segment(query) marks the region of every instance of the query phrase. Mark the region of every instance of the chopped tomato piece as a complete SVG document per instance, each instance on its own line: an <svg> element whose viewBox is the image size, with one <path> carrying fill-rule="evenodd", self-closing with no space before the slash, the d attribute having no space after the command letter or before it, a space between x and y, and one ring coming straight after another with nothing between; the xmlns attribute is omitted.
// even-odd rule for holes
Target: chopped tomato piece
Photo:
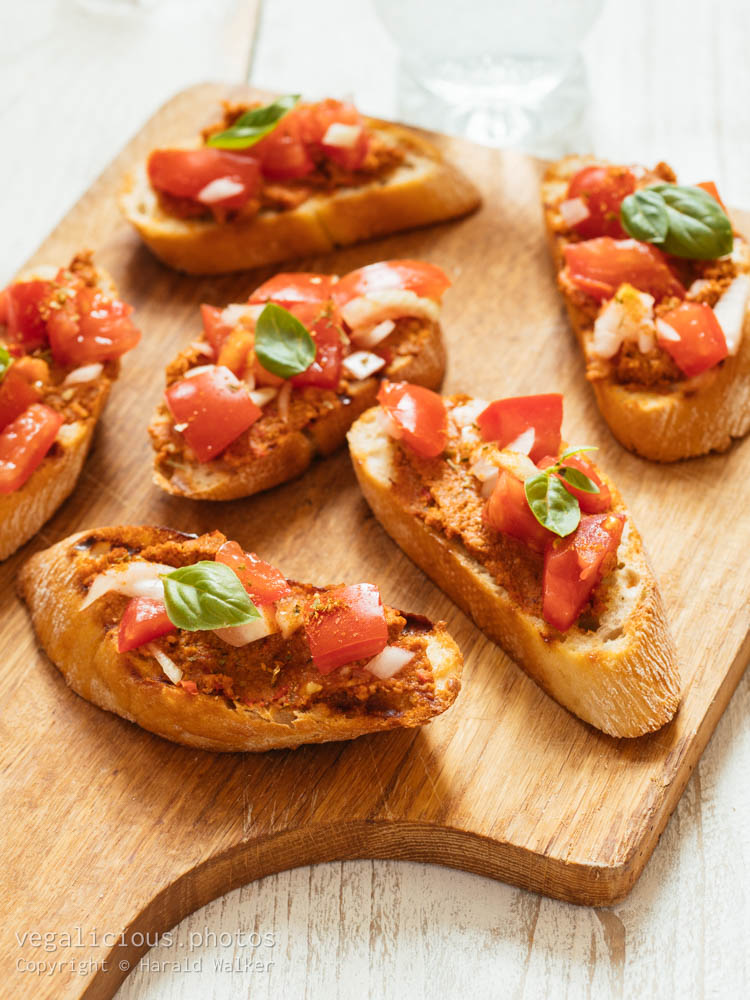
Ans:
<svg viewBox="0 0 750 1000"><path fill-rule="evenodd" d="M611 506L611 494L609 487L605 485L593 466L584 456L579 454L570 456L564 460L564 465L577 469L589 478L599 489L599 493L588 493L575 487L558 475L564 483L566 490L578 499L581 511L585 513L599 513L607 511ZM541 470L557 463L558 459L552 456L546 456L537 464Z"/></svg>
<svg viewBox="0 0 750 1000"><path fill-rule="evenodd" d="M259 162L263 173L266 177L279 180L300 178L305 176L314 170L315 164L303 140L301 109L294 109L287 113L269 134L248 149L246 157L251 157Z"/></svg>
<svg viewBox="0 0 750 1000"><path fill-rule="evenodd" d="M313 661L320 673L326 674L339 667L363 659L370 659L382 651L387 643L388 633L384 610L378 588L370 583L337 588L318 593L308 606L308 617L305 628Z"/></svg>
<svg viewBox="0 0 750 1000"><path fill-rule="evenodd" d="M154 188L174 197L200 201L200 193L215 180L226 179L241 187L235 193L211 202L211 207L219 207L231 210L238 209L259 193L261 185L261 171L257 160L249 156L209 147L194 150L180 149L156 149L149 155L147 166L148 178Z"/></svg>
<svg viewBox="0 0 750 1000"><path fill-rule="evenodd" d="M296 111L303 141L313 152L320 151L345 170L356 170L362 165L369 148L369 135L363 118L353 105L333 99L327 99L311 105L299 107ZM322 143L330 125L337 123L357 127L360 131L353 145L345 147Z"/></svg>
<svg viewBox="0 0 750 1000"><path fill-rule="evenodd" d="M21 487L31 476L42 461L52 445L63 422L63 416L45 404L33 403L0 433L0 494L9 494Z"/></svg>
<svg viewBox="0 0 750 1000"><path fill-rule="evenodd" d="M234 327L223 320L222 315L223 309L202 303L200 307L205 336L214 353L214 359L218 358L223 343L232 332Z"/></svg>
<svg viewBox="0 0 750 1000"><path fill-rule="evenodd" d="M724 333L711 307L702 303L686 302L663 314L660 319L674 330L679 336L680 340L669 340L660 335L657 325L657 335L660 346L669 353L682 372L690 378L713 367L728 356L728 350Z"/></svg>
<svg viewBox="0 0 750 1000"><path fill-rule="evenodd" d="M583 291L599 300L613 297L620 284L627 283L660 299L670 296L685 298L685 289L669 268L665 257L655 246L632 239L616 240L606 236L568 245L564 249L565 262L571 281Z"/></svg>
<svg viewBox="0 0 750 1000"><path fill-rule="evenodd" d="M505 470L500 470L496 484L484 510L484 519L495 530L519 539L538 552L543 552L555 535L539 523L529 507L523 482Z"/></svg>
<svg viewBox="0 0 750 1000"><path fill-rule="evenodd" d="M9 342L21 344L26 351L31 351L47 343L46 323L40 310L51 291L51 282L39 280L14 282L3 291L5 322L7 326L7 337Z"/></svg>
<svg viewBox="0 0 750 1000"><path fill-rule="evenodd" d="M543 394L521 397L513 397L492 402L479 416L477 422L485 441L497 441L499 448L504 448L529 428L534 428L535 437L529 456L534 463L546 455L557 455L560 446L563 409L563 398L561 394Z"/></svg>
<svg viewBox="0 0 750 1000"><path fill-rule="evenodd" d="M726 207L718 192L715 182L711 181L699 182L696 186L702 189L712 196L726 213L727 211Z"/></svg>
<svg viewBox="0 0 750 1000"><path fill-rule="evenodd" d="M279 273L259 286L249 297L248 302L253 304L272 301L278 303L308 302L322 304L327 303L331 296L331 290L334 280L331 275L301 272L293 273Z"/></svg>
<svg viewBox="0 0 750 1000"><path fill-rule="evenodd" d="M543 580L543 619L562 632L571 627L578 618L596 586L614 566L625 520L624 515L601 513L583 516L575 532L563 539L557 539L546 549Z"/></svg>
<svg viewBox="0 0 750 1000"><path fill-rule="evenodd" d="M242 327L236 327L223 343L217 359L217 364L228 368L239 378L243 378L249 363L253 358L254 336L250 331Z"/></svg>
<svg viewBox="0 0 750 1000"><path fill-rule="evenodd" d="M326 318L321 318L309 329L316 346L316 356L311 365L303 372L289 379L294 386L311 385L335 390L339 385L344 344L340 328Z"/></svg>
<svg viewBox="0 0 750 1000"><path fill-rule="evenodd" d="M123 653L175 631L176 627L169 618L164 602L146 597L137 597L132 599L125 608L118 632L118 652Z"/></svg>
<svg viewBox="0 0 750 1000"><path fill-rule="evenodd" d="M352 299L370 293L396 289L414 292L417 296L432 299L438 303L451 283L444 271L435 265L423 261L406 259L378 262L364 266L345 275L333 287L333 298L339 309Z"/></svg>
<svg viewBox="0 0 750 1000"><path fill-rule="evenodd" d="M568 190L568 198L582 198L589 212L588 217L571 227L585 239L604 236L622 238L626 236L620 221L620 206L623 199L635 191L636 185L635 175L626 167L616 166L589 166L582 169L571 179Z"/></svg>
<svg viewBox="0 0 750 1000"><path fill-rule="evenodd" d="M47 325L50 346L54 360L62 366L79 366L91 363L115 360L138 344L141 334L130 318L132 307L118 300L112 300L96 289L85 286L67 296L59 308L50 310Z"/></svg>
<svg viewBox="0 0 750 1000"><path fill-rule="evenodd" d="M166 403L175 423L200 462L206 462L216 457L260 417L263 411L252 401L245 386L225 367L212 366L205 371L172 384L165 392Z"/></svg>
<svg viewBox="0 0 750 1000"><path fill-rule="evenodd" d="M21 372L17 370L16 363L12 363L0 383L0 432L6 427L31 405L39 400L40 393Z"/></svg>
<svg viewBox="0 0 750 1000"><path fill-rule="evenodd" d="M228 541L219 548L215 560L229 566L236 574L256 604L265 604L272 603L292 593L291 589L284 576L277 568L250 552L244 551L236 541Z"/></svg>
<svg viewBox="0 0 750 1000"><path fill-rule="evenodd" d="M419 455L426 458L436 457L444 451L447 440L447 417L444 402L440 395L424 387L403 382L395 383L383 380L379 389L377 399L393 422L395 436L400 438Z"/></svg>

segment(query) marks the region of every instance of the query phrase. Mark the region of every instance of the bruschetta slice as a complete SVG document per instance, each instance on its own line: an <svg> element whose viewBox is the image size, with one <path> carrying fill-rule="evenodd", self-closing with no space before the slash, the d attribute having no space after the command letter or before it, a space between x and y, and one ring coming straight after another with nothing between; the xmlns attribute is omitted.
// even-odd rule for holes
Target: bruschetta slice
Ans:
<svg viewBox="0 0 750 1000"><path fill-rule="evenodd" d="M562 397L554 394L498 400L489 403L461 395L445 398L420 387L385 382L379 393L380 404L357 419L347 438L359 485L378 520L405 552L429 576L554 699L582 719L613 737L636 737L665 725L673 715L680 699L674 646L666 623L660 594L639 534L615 486L591 460L589 448L566 448L561 439Z"/></svg>
<svg viewBox="0 0 750 1000"><path fill-rule="evenodd" d="M121 209L154 254L171 267L194 274L214 274L247 269L327 251L367 239L464 215L477 207L481 198L473 184L428 141L410 129L363 117L352 105L331 99L316 103L300 103L296 97L284 97L268 105L225 104L222 118L196 138L175 148L156 149L126 180L121 196Z"/></svg>
<svg viewBox="0 0 750 1000"><path fill-rule="evenodd" d="M5 559L35 534L70 494L78 478L97 423L112 384L119 372L119 357L137 344L141 334L130 319L131 307L118 300L110 276L94 266L90 252L76 255L68 267L43 269L16 280L0 293L0 559Z"/></svg>
<svg viewBox="0 0 750 1000"><path fill-rule="evenodd" d="M646 458L666 462L723 450L750 430L750 337L747 308L750 297L750 246L734 231L712 181L691 187L678 185L672 169L662 162L651 171L637 166L617 166L589 158L569 157L549 167L543 182L543 198L548 236L570 320L584 353L587 378L591 381L600 410L616 438L625 447Z"/></svg>
<svg viewBox="0 0 750 1000"><path fill-rule="evenodd" d="M444 625L383 605L378 588L369 583L321 588L287 580L278 569L216 531L198 537L162 528L125 525L81 532L28 559L19 576L19 593L27 603L40 643L76 694L167 739L211 751L257 751L351 738L370 733L424 724L450 707L459 692L463 658Z"/></svg>
<svg viewBox="0 0 750 1000"><path fill-rule="evenodd" d="M258 287L245 302L221 308L202 306L203 333L167 367L167 391L151 422L150 433L155 453L154 482L169 493L200 500L226 500L247 496L289 480L303 472L316 456L327 455L344 444L346 432L355 418L374 403L381 377L405 379L433 388L440 386L446 362L439 321L439 302L450 281L437 266L420 261L402 260L373 263L339 278L325 274L281 273Z"/></svg>

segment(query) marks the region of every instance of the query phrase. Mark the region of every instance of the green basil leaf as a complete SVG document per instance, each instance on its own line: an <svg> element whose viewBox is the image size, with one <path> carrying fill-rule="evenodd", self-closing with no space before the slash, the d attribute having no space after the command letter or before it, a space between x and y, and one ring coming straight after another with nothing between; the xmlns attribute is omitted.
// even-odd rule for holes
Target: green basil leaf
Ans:
<svg viewBox="0 0 750 1000"><path fill-rule="evenodd" d="M577 446L566 449L560 457L560 462L573 455L591 451L598 450L598 446Z"/></svg>
<svg viewBox="0 0 750 1000"><path fill-rule="evenodd" d="M287 378L305 371L314 361L316 354L315 343L307 329L291 312L274 303L268 303L258 318L255 330L255 353L262 366L268 371L283 378Z"/></svg>
<svg viewBox="0 0 750 1000"><path fill-rule="evenodd" d="M715 198L701 188L669 184L658 184L634 193L623 200L621 207L621 221L626 231L637 239L656 244L668 254L689 259L715 259L731 252L733 248L733 234L731 222ZM666 232L663 226L664 216L667 222Z"/></svg>
<svg viewBox="0 0 750 1000"><path fill-rule="evenodd" d="M561 466L560 470L560 474L565 481L575 488L587 493L598 494L600 491L599 487L587 476L579 470L573 467Z"/></svg>
<svg viewBox="0 0 750 1000"><path fill-rule="evenodd" d="M13 359L9 352L4 346L0 345L0 382L4 378L13 361Z"/></svg>
<svg viewBox="0 0 750 1000"><path fill-rule="evenodd" d="M623 228L633 237L642 241L661 244L667 235L669 228L669 218L666 205L663 197L651 187L646 187L628 196L622 201L620 211Z"/></svg>
<svg viewBox="0 0 750 1000"><path fill-rule="evenodd" d="M212 561L201 561L192 565L180 568L162 576L167 613L173 624L182 629L193 631L213 629L246 624L261 616L236 574L228 565Z"/></svg>
<svg viewBox="0 0 750 1000"><path fill-rule="evenodd" d="M580 507L577 499L568 492L558 478L544 471L527 479L524 484L526 498L530 508L539 523L561 537L565 537L575 531L580 521Z"/></svg>
<svg viewBox="0 0 750 1000"><path fill-rule="evenodd" d="M206 141L207 146L225 149L242 149L249 148L270 133L278 123L299 101L301 95L286 95L267 105L249 110L239 117L229 129L210 135Z"/></svg>

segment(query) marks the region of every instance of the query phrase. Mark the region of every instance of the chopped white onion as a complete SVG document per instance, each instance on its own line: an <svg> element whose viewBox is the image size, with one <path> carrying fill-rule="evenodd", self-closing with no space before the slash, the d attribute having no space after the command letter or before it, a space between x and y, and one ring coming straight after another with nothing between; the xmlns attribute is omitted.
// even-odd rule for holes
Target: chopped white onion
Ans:
<svg viewBox="0 0 750 1000"><path fill-rule="evenodd" d="M376 346L383 340L388 337L395 328L395 324L393 320L387 319L377 324L373 327L369 329L359 329L352 332L352 340L356 342L358 346L365 348L371 348Z"/></svg>
<svg viewBox="0 0 750 1000"><path fill-rule="evenodd" d="M196 353L208 357L214 357L214 350L208 342L204 341L194 341L189 345Z"/></svg>
<svg viewBox="0 0 750 1000"><path fill-rule="evenodd" d="M209 365L202 365L194 367L185 372L183 378L191 378L219 367L210 363Z"/></svg>
<svg viewBox="0 0 750 1000"><path fill-rule="evenodd" d="M407 665L415 657L416 653L397 646L386 646L383 651L373 658L365 665L365 669L381 680L386 680L391 678Z"/></svg>
<svg viewBox="0 0 750 1000"><path fill-rule="evenodd" d="M412 291L398 288L375 291L352 299L341 308L341 316L352 331L365 327L369 328L387 319L396 319L407 316L423 318L436 323L439 317L439 307L437 303L428 298L418 296Z"/></svg>
<svg viewBox="0 0 750 1000"><path fill-rule="evenodd" d="M580 196L563 201L559 206L559 211L562 218L567 226L572 227L588 218L590 214L588 207L585 202Z"/></svg>
<svg viewBox="0 0 750 1000"><path fill-rule="evenodd" d="M498 480L499 474L499 470L495 469L494 475L491 476L482 483L481 490L481 495L483 499L489 499L494 490Z"/></svg>
<svg viewBox="0 0 750 1000"><path fill-rule="evenodd" d="M144 561L134 561L114 566L95 577L79 610L83 610L107 593L116 592L131 597L147 597L158 600L164 600L164 590L160 575L171 573L175 568L171 566Z"/></svg>
<svg viewBox="0 0 750 1000"><path fill-rule="evenodd" d="M354 148L360 137L362 130L361 126L352 124L346 124L337 122L333 122L328 128L322 139L322 145L350 149Z"/></svg>
<svg viewBox="0 0 750 1000"><path fill-rule="evenodd" d="M216 635L225 642L234 647L240 647L256 641L278 631L274 610L260 607L260 617L244 625L226 627L213 630Z"/></svg>
<svg viewBox="0 0 750 1000"><path fill-rule="evenodd" d="M482 482L486 481L497 474L498 468L497 464L493 463L483 455L481 455L471 466L469 470L471 474Z"/></svg>
<svg viewBox="0 0 750 1000"><path fill-rule="evenodd" d="M303 605L298 596L293 595L286 598L282 598L276 605L276 619L283 638L288 638L298 629L304 624L304 616Z"/></svg>
<svg viewBox="0 0 750 1000"><path fill-rule="evenodd" d="M622 344L627 341L637 342L645 353L653 347L653 338L654 324L653 315L654 297L625 284L619 288L614 298L605 305L595 321L591 349L592 353L602 358L613 358Z"/></svg>
<svg viewBox="0 0 750 1000"><path fill-rule="evenodd" d="M274 387L266 387L251 391L249 394L252 401L261 408L276 397L278 390Z"/></svg>
<svg viewBox="0 0 750 1000"><path fill-rule="evenodd" d="M153 644L147 644L143 649L156 659L164 673L171 682L176 685L182 679L183 671L166 654Z"/></svg>
<svg viewBox="0 0 750 1000"><path fill-rule="evenodd" d="M233 303L225 307L221 312L221 321L228 326L235 327L244 320L249 320L254 324L265 307L266 303L261 304Z"/></svg>
<svg viewBox="0 0 750 1000"><path fill-rule="evenodd" d="M367 378L384 367L386 363L385 359L373 353L366 351L356 351L346 357L342 362L342 368L356 380L362 380Z"/></svg>
<svg viewBox="0 0 750 1000"><path fill-rule="evenodd" d="M479 399L474 399L469 402L462 404L453 408L450 415L455 425L460 428L476 423L479 416L488 405L486 401Z"/></svg>
<svg viewBox="0 0 750 1000"><path fill-rule="evenodd" d="M711 281L706 279L695 279L687 290L687 294L688 298L698 296L703 290L711 285Z"/></svg>
<svg viewBox="0 0 750 1000"><path fill-rule="evenodd" d="M290 382L286 382L279 391L277 403L278 413L282 420L287 421L289 416L290 401L292 386Z"/></svg>
<svg viewBox="0 0 750 1000"><path fill-rule="evenodd" d="M748 302L750 298L750 276L746 274L739 274L731 283L713 308L714 313L723 331L729 354L734 356L738 351L742 336Z"/></svg>
<svg viewBox="0 0 750 1000"><path fill-rule="evenodd" d="M732 252L729 258L736 264L742 266L750 265L750 245L747 241L740 237L735 237Z"/></svg>
<svg viewBox="0 0 750 1000"><path fill-rule="evenodd" d="M75 369L68 374L62 384L65 386L90 382L96 380L102 373L104 364L96 362Z"/></svg>
<svg viewBox="0 0 750 1000"><path fill-rule="evenodd" d="M518 452L525 455L529 455L535 441L535 427L529 427L524 431L515 439L504 446L503 450Z"/></svg>
<svg viewBox="0 0 750 1000"><path fill-rule="evenodd" d="M227 176L212 180L199 191L195 199L200 202L209 205L240 194L244 191L244 185Z"/></svg>
<svg viewBox="0 0 750 1000"><path fill-rule="evenodd" d="M657 318L655 324L659 341L678 342L681 340L680 334L672 326L668 324L661 318Z"/></svg>

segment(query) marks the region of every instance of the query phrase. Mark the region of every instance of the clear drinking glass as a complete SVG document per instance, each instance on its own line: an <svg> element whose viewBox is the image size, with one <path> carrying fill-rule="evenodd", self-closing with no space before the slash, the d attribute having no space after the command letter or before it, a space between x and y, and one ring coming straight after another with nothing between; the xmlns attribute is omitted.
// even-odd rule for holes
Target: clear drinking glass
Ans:
<svg viewBox="0 0 750 1000"><path fill-rule="evenodd" d="M402 62L402 79L417 92L405 96L408 109L424 124L466 134L474 140L494 145L518 145L529 147L555 133L580 116L586 96L586 81L579 46L602 8L602 0L374 0L378 15L399 49Z"/></svg>

